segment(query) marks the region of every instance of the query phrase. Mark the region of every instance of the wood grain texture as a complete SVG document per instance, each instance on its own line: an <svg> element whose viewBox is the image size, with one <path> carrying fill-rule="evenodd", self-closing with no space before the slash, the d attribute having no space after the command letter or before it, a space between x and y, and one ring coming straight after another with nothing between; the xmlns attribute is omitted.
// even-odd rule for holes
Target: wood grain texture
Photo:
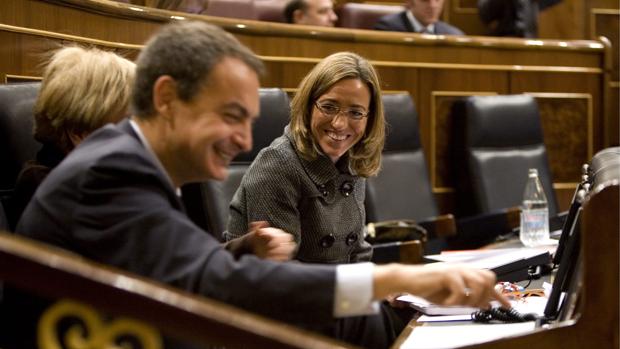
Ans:
<svg viewBox="0 0 620 349"><path fill-rule="evenodd" d="M174 336L204 347L224 346L238 348L256 347L265 348L350 348L349 345L267 318L209 298L196 295L108 266L93 262L73 253L6 232L0 231L0 278L6 284L50 299L69 298L90 305L106 315L125 316L143 321L158 329L164 334Z"/></svg>
<svg viewBox="0 0 620 349"><path fill-rule="evenodd" d="M262 80L262 86L283 88L292 92L307 72L324 56L342 50L358 52L371 60L379 73L383 89L407 91L412 95L418 110L422 142L430 165L435 191L442 213L450 213L453 206L450 176L454 175L447 154L451 138L450 120L446 118L451 105L450 99L433 97L438 93L459 91L464 95L486 92L503 94L529 92L578 93L592 95L592 134L581 134L581 139L592 137L594 151L609 143L607 125L614 125L613 109L604 107L603 87L605 69L603 65L604 44L594 41L535 41L482 37L425 37L415 34L320 28L190 15L186 18L205 20L223 26L260 55L267 67L268 73ZM0 37L5 45L0 46L0 74L11 75L40 76L41 55L60 44L71 42L79 42L107 47L132 58L136 57L143 41L175 13L161 10L145 10L141 12L130 10L127 4L88 0L69 0L65 2L34 0L5 0L0 3Z"/></svg>

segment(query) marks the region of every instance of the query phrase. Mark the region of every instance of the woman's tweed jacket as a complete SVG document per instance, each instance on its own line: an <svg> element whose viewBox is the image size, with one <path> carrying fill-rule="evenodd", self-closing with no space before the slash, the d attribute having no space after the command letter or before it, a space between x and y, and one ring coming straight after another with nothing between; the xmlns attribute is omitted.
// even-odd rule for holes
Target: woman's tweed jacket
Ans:
<svg viewBox="0 0 620 349"><path fill-rule="evenodd" d="M364 239L363 232L365 217L364 201L365 195L365 179L352 174L345 155L335 165L327 156L321 155L313 161L303 160L294 147L288 125L284 135L278 138L260 152L245 174L239 187L232 200L230 207L230 216L225 237L227 241L247 233L249 221L269 221L270 226L279 228L291 233L298 244L298 250L295 258L304 262L327 263L345 263L369 260L372 252L371 247Z"/></svg>

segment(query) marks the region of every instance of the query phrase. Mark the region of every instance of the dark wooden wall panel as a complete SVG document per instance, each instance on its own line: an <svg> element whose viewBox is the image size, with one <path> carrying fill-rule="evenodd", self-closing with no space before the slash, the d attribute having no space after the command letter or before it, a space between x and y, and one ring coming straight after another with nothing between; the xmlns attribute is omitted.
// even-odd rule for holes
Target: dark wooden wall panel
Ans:
<svg viewBox="0 0 620 349"><path fill-rule="evenodd" d="M563 184L578 183L581 179L581 165L589 160L593 154L590 153L591 141L589 137L592 119L591 104L591 96L587 94L568 94L555 93L551 94L535 94L539 107L545 143L549 158L554 182Z"/></svg>
<svg viewBox="0 0 620 349"><path fill-rule="evenodd" d="M446 0L444 6L444 20L461 29L468 35L483 35L487 32L485 26L479 18L477 6L477 0Z"/></svg>
<svg viewBox="0 0 620 349"><path fill-rule="evenodd" d="M593 21L591 31L591 38L597 38L600 36L604 36L608 38L612 45L612 81L620 81L620 70L619 66L620 52L619 38L620 32L620 10L613 10L593 9L591 17Z"/></svg>
<svg viewBox="0 0 620 349"><path fill-rule="evenodd" d="M591 95L598 100L602 94L601 76L590 75L556 73L524 73L513 73L511 79L511 90L515 93L540 93L544 92L555 93L583 93ZM603 140L605 124L600 116L603 111L603 105L600 103L593 103L592 110L593 115L592 128L593 150L604 148Z"/></svg>

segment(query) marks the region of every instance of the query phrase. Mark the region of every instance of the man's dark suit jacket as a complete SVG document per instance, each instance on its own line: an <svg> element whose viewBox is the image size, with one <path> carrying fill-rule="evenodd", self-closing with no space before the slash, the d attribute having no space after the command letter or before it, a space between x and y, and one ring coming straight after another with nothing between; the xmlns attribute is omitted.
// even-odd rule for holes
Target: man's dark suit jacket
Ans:
<svg viewBox="0 0 620 349"><path fill-rule="evenodd" d="M236 260L209 234L199 228L187 217L175 189L159 168L152 153L145 148L127 120L117 125L107 125L82 142L44 181L23 214L17 229L18 234L67 249L99 262L112 265L192 292L210 297L279 319L299 324L328 322L332 320L335 282L335 267L325 265L306 265L265 261L247 254Z"/></svg>
<svg viewBox="0 0 620 349"><path fill-rule="evenodd" d="M531 38L538 37L538 12L552 6L558 4L562 0L478 0L478 7L480 19L486 24L493 24L489 31L489 35L500 36L509 36Z"/></svg>
<svg viewBox="0 0 620 349"><path fill-rule="evenodd" d="M413 26L407 17L406 11L387 15L380 18L374 26L374 29L379 30L388 31L415 32ZM441 35L464 35L464 33L459 29L451 25L441 21L434 23L434 34Z"/></svg>
<svg viewBox="0 0 620 349"><path fill-rule="evenodd" d="M336 277L335 266L272 262L259 259L252 255L244 255L236 259L216 239L193 223L186 214L175 189L152 154L140 141L128 120L116 125L109 125L97 131L85 140L48 175L25 210L17 227L16 233L75 252L95 261L127 270L194 293L204 295L255 312L325 334L357 345L386 349L396 337L398 328L388 313L334 319L333 312ZM13 289L7 289L4 295L7 307L0 316L0 346L7 349L34 347L34 324L47 303ZM167 348L188 346L165 339Z"/></svg>

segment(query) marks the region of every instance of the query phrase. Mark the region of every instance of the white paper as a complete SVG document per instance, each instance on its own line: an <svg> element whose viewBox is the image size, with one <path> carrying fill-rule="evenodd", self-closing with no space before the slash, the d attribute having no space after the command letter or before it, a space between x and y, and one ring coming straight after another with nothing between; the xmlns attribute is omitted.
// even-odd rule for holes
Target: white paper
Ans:
<svg viewBox="0 0 620 349"><path fill-rule="evenodd" d="M464 263L470 267L484 269L493 269L516 261L523 260L537 256L549 251L549 246L538 248L517 248L501 249L481 250L455 251L443 252L440 254L424 256L425 258L449 263Z"/></svg>
<svg viewBox="0 0 620 349"><path fill-rule="evenodd" d="M443 322L464 321L471 321L471 315L455 315L437 316L421 315L417 320L417 322Z"/></svg>
<svg viewBox="0 0 620 349"><path fill-rule="evenodd" d="M485 342L516 335L530 332L535 329L535 322L527 322L523 323L499 324L461 324L452 326L446 325L435 326L429 325L415 327L410 335L400 347L402 349L436 349L451 348Z"/></svg>
<svg viewBox="0 0 620 349"><path fill-rule="evenodd" d="M470 315L474 312L478 310L478 308L471 307L465 306L443 306L431 303L425 299L417 296L406 294L408 295L402 295L396 299L410 304L410 306L426 315Z"/></svg>

